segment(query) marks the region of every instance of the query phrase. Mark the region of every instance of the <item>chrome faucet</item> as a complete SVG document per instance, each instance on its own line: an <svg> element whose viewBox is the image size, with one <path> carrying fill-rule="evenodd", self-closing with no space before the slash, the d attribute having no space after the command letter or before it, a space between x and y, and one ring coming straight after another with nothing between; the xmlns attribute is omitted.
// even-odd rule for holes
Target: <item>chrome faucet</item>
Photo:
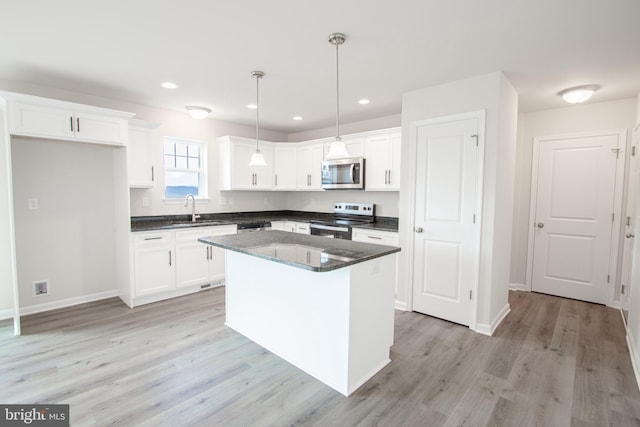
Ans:
<svg viewBox="0 0 640 427"><path fill-rule="evenodd" d="M186 207L188 206L189 198L193 199L192 200L192 222L196 222L196 219L201 217L196 212L196 203L194 195L190 194L186 194L188 195L185 198L185 202L184 206Z"/></svg>

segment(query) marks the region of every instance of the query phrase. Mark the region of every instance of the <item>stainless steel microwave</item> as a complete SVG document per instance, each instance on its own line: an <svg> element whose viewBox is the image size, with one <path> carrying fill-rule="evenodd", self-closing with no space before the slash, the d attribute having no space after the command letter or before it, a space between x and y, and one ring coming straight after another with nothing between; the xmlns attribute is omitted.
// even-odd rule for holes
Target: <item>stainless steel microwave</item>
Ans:
<svg viewBox="0 0 640 427"><path fill-rule="evenodd" d="M322 162L322 189L364 189L364 179L365 159L361 157L349 158L330 160Z"/></svg>

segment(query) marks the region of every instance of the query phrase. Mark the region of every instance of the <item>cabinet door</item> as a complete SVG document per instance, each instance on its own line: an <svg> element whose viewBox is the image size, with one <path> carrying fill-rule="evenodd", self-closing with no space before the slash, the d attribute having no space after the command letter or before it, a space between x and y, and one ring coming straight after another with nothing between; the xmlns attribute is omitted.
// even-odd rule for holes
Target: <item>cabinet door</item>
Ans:
<svg viewBox="0 0 640 427"><path fill-rule="evenodd" d="M274 230L285 231L286 221L271 221L271 226L272 230Z"/></svg>
<svg viewBox="0 0 640 427"><path fill-rule="evenodd" d="M365 168L365 189L374 190L386 189L389 172L390 137L386 135L376 135L367 139L365 146L365 157L366 161Z"/></svg>
<svg viewBox="0 0 640 427"><path fill-rule="evenodd" d="M295 223L295 231L296 233L305 234L310 234L310 224L308 223Z"/></svg>
<svg viewBox="0 0 640 427"><path fill-rule="evenodd" d="M401 154L401 134L398 132L390 135L390 146L391 150L390 155L390 165L388 183L387 188L395 190L400 190L400 182Z"/></svg>
<svg viewBox="0 0 640 427"><path fill-rule="evenodd" d="M226 266L225 261L226 251L223 249L218 247L210 246L209 281L220 281L224 279L226 271Z"/></svg>
<svg viewBox="0 0 640 427"><path fill-rule="evenodd" d="M241 143L235 143L231 144L231 152L232 150L230 169L231 167L231 189L239 190L246 189L253 189L254 185L254 173L253 168L249 166L251 156L255 150L255 146L251 144Z"/></svg>
<svg viewBox="0 0 640 427"><path fill-rule="evenodd" d="M273 186L274 156L274 151L272 147L265 146L261 143L260 148L267 164L266 166L256 166L251 169L255 175L254 182L252 189L257 190L271 190ZM252 152L255 151L255 147Z"/></svg>
<svg viewBox="0 0 640 427"><path fill-rule="evenodd" d="M292 144L289 146L278 146L274 148L274 181L273 190L296 190L296 185L297 171L296 167L297 153L296 147Z"/></svg>
<svg viewBox="0 0 640 427"><path fill-rule="evenodd" d="M126 145L127 141L127 120L116 118L81 112L74 113L75 118L76 128L75 127L76 138L89 142L108 143L111 145Z"/></svg>
<svg viewBox="0 0 640 427"><path fill-rule="evenodd" d="M170 232L165 232L161 233L145 233L134 236L134 266L135 296L141 296L168 291L175 289L175 262L174 243Z"/></svg>
<svg viewBox="0 0 640 427"><path fill-rule="evenodd" d="M48 137L59 139L74 139L75 124L73 112L55 108L51 108L26 104L17 103L11 105L10 112L11 116L10 125L10 133L17 135Z"/></svg>
<svg viewBox="0 0 640 427"><path fill-rule="evenodd" d="M196 237L191 241L176 242L176 284L177 288L186 287L201 284L209 283L209 270L210 246L197 241Z"/></svg>
<svg viewBox="0 0 640 427"><path fill-rule="evenodd" d="M291 232L295 232L296 227L294 222L289 222L289 221L285 223L284 227L284 231Z"/></svg>
<svg viewBox="0 0 640 427"><path fill-rule="evenodd" d="M321 185L321 172L322 162L324 158L324 144L318 144L310 145L298 148L298 162L297 185L297 190L322 190Z"/></svg>
<svg viewBox="0 0 640 427"><path fill-rule="evenodd" d="M149 188L153 187L155 178L155 171L152 161L153 155L153 138L154 134L152 129L129 126L128 134L127 155L129 188Z"/></svg>

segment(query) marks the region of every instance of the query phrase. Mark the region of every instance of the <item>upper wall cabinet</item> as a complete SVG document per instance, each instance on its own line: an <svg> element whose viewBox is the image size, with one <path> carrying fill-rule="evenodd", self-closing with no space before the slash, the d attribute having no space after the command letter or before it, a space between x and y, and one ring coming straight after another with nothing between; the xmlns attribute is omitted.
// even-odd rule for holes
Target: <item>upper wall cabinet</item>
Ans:
<svg viewBox="0 0 640 427"><path fill-rule="evenodd" d="M127 142L127 121L135 114L84 105L19 94L8 94L4 93L0 95L8 101L9 132L15 135L84 142L124 146Z"/></svg>
<svg viewBox="0 0 640 427"><path fill-rule="evenodd" d="M271 190L273 183L273 147L271 143L260 142L260 150L264 156L267 166L248 166L253 153L256 149L256 141L245 138L229 136L218 138L219 143L220 163L220 190Z"/></svg>
<svg viewBox="0 0 640 427"><path fill-rule="evenodd" d="M366 162L365 169L365 189L373 191L398 191L400 188L400 165L401 135L400 131L393 131L388 133L385 132L367 137L364 145Z"/></svg>
<svg viewBox="0 0 640 427"><path fill-rule="evenodd" d="M128 129L127 158L129 188L152 188L155 181L155 168L153 163L156 134L155 130L160 124L140 120L130 119Z"/></svg>
<svg viewBox="0 0 640 427"><path fill-rule="evenodd" d="M297 151L296 144L284 143L274 145L274 173L273 190L278 191L283 191L296 190L297 168L296 162L297 160Z"/></svg>
<svg viewBox="0 0 640 427"><path fill-rule="evenodd" d="M315 191L322 190L321 183L321 172L323 157L323 143L316 143L312 144L307 144L298 146L297 151L297 189L305 191Z"/></svg>

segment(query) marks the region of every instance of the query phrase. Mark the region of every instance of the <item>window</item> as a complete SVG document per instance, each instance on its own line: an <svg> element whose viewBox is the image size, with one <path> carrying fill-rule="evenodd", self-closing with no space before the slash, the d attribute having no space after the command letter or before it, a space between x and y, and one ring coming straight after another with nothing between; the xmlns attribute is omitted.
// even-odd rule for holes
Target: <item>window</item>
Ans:
<svg viewBox="0 0 640 427"><path fill-rule="evenodd" d="M189 194L202 198L207 198L206 180L205 143L197 141L186 140L170 137L165 137L164 144L165 198L183 198Z"/></svg>

